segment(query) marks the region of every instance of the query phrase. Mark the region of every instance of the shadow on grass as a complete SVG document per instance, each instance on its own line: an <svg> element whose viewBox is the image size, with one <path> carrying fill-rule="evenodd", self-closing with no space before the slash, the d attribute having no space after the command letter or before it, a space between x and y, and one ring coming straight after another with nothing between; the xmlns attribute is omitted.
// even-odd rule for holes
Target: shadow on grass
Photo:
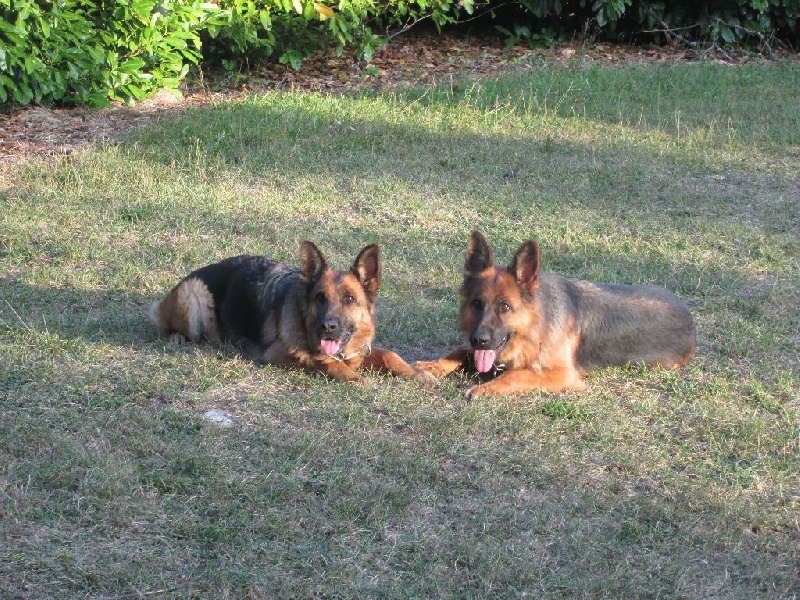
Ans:
<svg viewBox="0 0 800 600"><path fill-rule="evenodd" d="M530 127L503 134L470 133L469 119L487 115L484 111L462 117L455 99L409 103L404 112L408 119L398 126L396 99L324 99L299 96L274 95L210 108L197 108L138 133L131 139L137 155L168 168L199 172L203 177L271 187L283 191L291 203L299 182L316 181L322 195L329 190L348 200L341 208L373 221L366 228L350 227L353 233L369 238L379 231L400 227L405 238L436 240L439 234L418 227L414 215L389 214L397 208L394 198L370 196L373 186L399 195L404 190L429 190L429 210L434 206L463 226L465 237L471 227L490 227L500 219L520 225L519 240L537 233L537 220L582 216L608 227L631 227L631 216L658 223L660 229L691 237L696 222L748 224L769 232L800 235L800 219L790 198L800 192L800 179L758 174L720 175L720 160L695 151L690 156L680 144L668 149L649 142L614 145L592 133L588 142L565 141L560 129L567 123L534 119L520 120ZM306 222L309 231L337 229L345 225L310 207ZM762 205L752 199L767 186L779 188L775 198ZM432 119L428 119L421 117L427 110L439 116Z"/></svg>
<svg viewBox="0 0 800 600"><path fill-rule="evenodd" d="M140 346L156 338L156 333L149 321L148 310L155 297L134 292L85 290L69 287L52 288L35 286L7 279L0 295L0 322L10 330L35 332L54 335L62 339L73 340L79 339L89 342L101 342L122 346Z"/></svg>
<svg viewBox="0 0 800 600"><path fill-rule="evenodd" d="M617 256L574 254L552 261L573 266L572 272L586 271L587 262L600 271L618 273L617 283L654 283L675 291L689 306L696 318L710 309L716 316L710 321L703 317L698 324L701 348L719 350L725 348L725 354L763 358L771 345L779 351L782 346L774 336L786 336L788 346L793 331L791 321L771 313L768 304L774 301L772 291L756 278L745 277L741 273L684 265L678 268L662 257L623 260ZM131 291L113 290L106 291L78 289L74 287L46 287L6 279L0 294L0 323L7 331L38 336L55 336L53 340L78 340L88 344L99 343L121 347L143 348L164 344L149 320L150 305L168 292L168 287L158 296ZM462 263L460 258L453 265L453 286L412 287L395 280L392 293L383 292L378 302L378 326L376 341L380 346L398 351L409 360L430 359L448 350L462 339L457 329L459 271ZM731 331L724 330L724 323L734 320L741 333L736 334L739 339L735 346L730 343ZM660 281L643 281L646 275L657 273ZM505 263L506 255L497 253L498 263ZM769 344L762 342L763 335L773 336Z"/></svg>

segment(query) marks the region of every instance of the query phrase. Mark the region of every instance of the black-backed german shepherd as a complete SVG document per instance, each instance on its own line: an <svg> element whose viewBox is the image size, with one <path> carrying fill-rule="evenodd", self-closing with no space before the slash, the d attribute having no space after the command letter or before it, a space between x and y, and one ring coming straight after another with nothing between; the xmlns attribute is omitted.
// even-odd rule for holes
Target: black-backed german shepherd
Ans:
<svg viewBox="0 0 800 600"><path fill-rule="evenodd" d="M311 371L319 371L339 381L368 381L354 369L363 368L426 380L432 378L429 374L408 364L394 352L372 347L375 330L375 304L381 276L379 247L373 243L362 250L349 271L332 270L321 252L312 242L304 241L300 249L300 267L290 266L262 256L242 255L200 268L181 280L166 298L151 308L151 319L161 334L179 333L194 342L202 340L230 342L255 359L265 363L300 366Z"/></svg>
<svg viewBox="0 0 800 600"><path fill-rule="evenodd" d="M468 335L469 347L460 347L437 361L415 363L436 376L446 375L458 369L473 370L492 378L467 389L467 396L501 395L540 390L550 392L585 389L584 374L592 368L633 363L675 368L690 361L695 351L696 339L692 316L685 304L669 291L660 287L637 285L616 285L575 280L540 271L540 246L535 240L524 242L507 267L496 267L490 245L481 233L473 231L468 242L460 309L461 329Z"/></svg>

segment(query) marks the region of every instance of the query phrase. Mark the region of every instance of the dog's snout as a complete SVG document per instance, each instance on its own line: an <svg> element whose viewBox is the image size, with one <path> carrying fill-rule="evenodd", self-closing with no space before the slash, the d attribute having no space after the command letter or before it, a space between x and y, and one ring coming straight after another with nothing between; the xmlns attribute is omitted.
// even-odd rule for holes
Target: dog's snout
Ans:
<svg viewBox="0 0 800 600"><path fill-rule="evenodd" d="M488 347L490 343L491 339L490 335L485 332L475 332L470 337L470 343L474 349L484 349Z"/></svg>

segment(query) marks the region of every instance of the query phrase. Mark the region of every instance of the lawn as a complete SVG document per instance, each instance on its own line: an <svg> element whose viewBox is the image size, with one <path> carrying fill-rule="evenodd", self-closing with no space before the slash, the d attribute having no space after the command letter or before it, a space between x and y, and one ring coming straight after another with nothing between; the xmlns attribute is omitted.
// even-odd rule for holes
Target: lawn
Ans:
<svg viewBox="0 0 800 600"><path fill-rule="evenodd" d="M800 593L800 71L794 65L544 66L531 62L504 76L394 93L319 94L276 91L172 114L113 143L100 144L63 156L0 165L0 596L12 598L642 598L797 599ZM466 376L426 384L374 375L369 386L336 383L302 371L256 364L225 348L159 339L147 318L148 308L191 269L245 251L296 263L301 240L313 239L336 268L347 268L366 243L380 243L384 268L376 343L412 360L436 357L460 342L456 318L466 240L475 227L486 234L501 262L532 236L541 242L544 268L571 278L667 286L687 302L697 322L699 351L693 363L677 371L624 367L591 372L586 393L465 400ZM210 409L223 409L234 423L226 427L203 417Z"/></svg>

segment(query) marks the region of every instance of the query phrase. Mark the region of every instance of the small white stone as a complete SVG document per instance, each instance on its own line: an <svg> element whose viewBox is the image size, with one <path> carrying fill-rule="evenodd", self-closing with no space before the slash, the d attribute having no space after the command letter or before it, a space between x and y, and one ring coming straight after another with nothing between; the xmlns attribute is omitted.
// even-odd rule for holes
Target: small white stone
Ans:
<svg viewBox="0 0 800 600"><path fill-rule="evenodd" d="M204 417L208 420L222 427L231 427L234 425L234 421L226 411L219 409L211 409L204 413Z"/></svg>

